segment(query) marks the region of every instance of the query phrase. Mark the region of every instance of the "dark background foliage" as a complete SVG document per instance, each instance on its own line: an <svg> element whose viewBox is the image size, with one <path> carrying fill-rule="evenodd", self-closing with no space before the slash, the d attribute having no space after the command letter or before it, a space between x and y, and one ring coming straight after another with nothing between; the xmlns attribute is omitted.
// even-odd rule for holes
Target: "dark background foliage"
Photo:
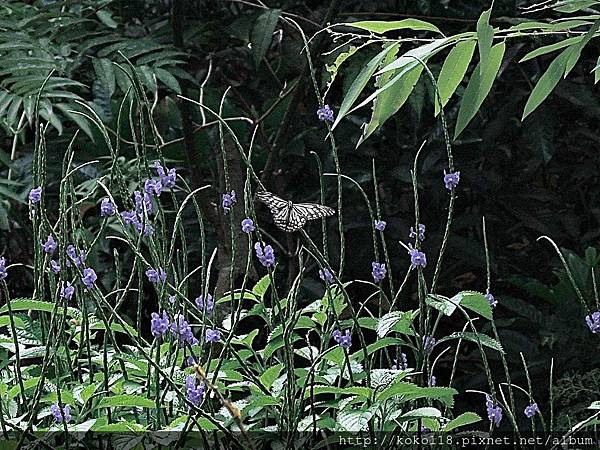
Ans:
<svg viewBox="0 0 600 450"><path fill-rule="evenodd" d="M589 396L572 381L598 377L597 345L582 320L585 315L552 248L536 238L548 235L568 251L568 261L586 293L593 296L590 268L598 264L596 249L600 218L598 176L598 121L600 106L591 70L596 66L597 43L591 42L569 78L561 81L547 101L522 123L520 118L526 98L550 59L545 57L524 63L517 62L526 52L557 39L545 37L511 42L493 90L466 131L454 143L455 166L461 171L461 184L440 293L451 295L459 289L485 290L485 261L481 221L485 215L492 258L492 291L498 300L497 323L514 382L526 385L519 352L523 353L530 366L534 389L540 398L547 397L550 363L554 358L554 377L559 380L559 408L586 407ZM199 111L176 99L175 92L197 99L204 81L205 103L217 111L225 88L231 87L224 103L224 117L244 116L259 125L252 162L271 191L299 202L319 199L319 172L314 152L322 162L325 173L335 169L323 125L316 120L317 103L310 81L299 33L293 28L276 22L273 38L261 55L254 36L267 26L263 6L238 0L162 2L136 1L82 2L71 10L73 23L62 28L44 23L42 14L59 14L55 2L8 2L11 11L0 22L8 43L17 41L24 45L13 52L32 51L57 62L55 76L77 80L81 85L55 86L92 103L103 121L114 130L124 89L119 76L105 73L101 60L124 62L119 50L138 67L146 67L148 90L155 93L157 124L167 144L163 152L194 186L212 184L214 188L201 201L214 242L229 242L215 205L225 184L215 157L220 147L216 126L203 126ZM381 216L389 223L386 231L393 268L398 273L410 263L398 240L405 240L414 219L410 173L418 146L427 141L419 166L422 222L428 227L425 250L433 263L443 230L448 198L441 179L446 156L441 125L433 116L433 91L426 77L422 76L409 101L384 127L357 148L361 124L370 118L368 106L345 118L335 132L343 172L357 180L374 200L372 165L375 161ZM282 1L267 4L293 15L309 37L327 23L372 19L389 20L415 16L434 23L447 35L473 29L481 11L489 6L486 1ZM13 261L31 261L26 199L31 183L32 130L26 113L12 163L10 157L21 108L2 108L2 171L0 219L2 253ZM370 218L360 192L345 184L344 199L344 224L348 246L346 278L368 278L373 255ZM53 111L61 129L49 132L49 180L59 175L64 150L77 125L75 116L55 107ZM99 159L103 163L78 175L81 189L108 166L107 151L91 130L76 140L78 160ZM325 99L336 112L350 82L371 56L368 51L346 61ZM485 376L473 346L466 346L458 374L458 390L484 388ZM335 43L324 33L313 42L312 52L318 82L323 89L330 78L324 67L333 62ZM495 26L517 23L526 2L496 1L491 21ZM250 142L252 127L245 121L231 121L231 125L243 143ZM294 253L295 240L273 229L269 230L289 253ZM439 383L446 383L452 362L450 356L438 363ZM324 177L327 204L335 204L335 177ZM123 141L120 162L125 170L136 151ZM108 243L97 256L97 267L110 271ZM452 129L459 108L455 98L445 110ZM96 219L85 215L93 204L81 206L81 218L88 227L97 227ZM27 293L28 279L12 279L13 289ZM0 86L10 88L10 69L0 72ZM49 184L49 207L57 204L56 185ZM439 72L443 59L428 62L433 73ZM191 244L190 253L197 256L199 248ZM403 298L409 308L417 299ZM494 361L494 371L501 370L500 361ZM10 165L12 182L6 179Z"/></svg>

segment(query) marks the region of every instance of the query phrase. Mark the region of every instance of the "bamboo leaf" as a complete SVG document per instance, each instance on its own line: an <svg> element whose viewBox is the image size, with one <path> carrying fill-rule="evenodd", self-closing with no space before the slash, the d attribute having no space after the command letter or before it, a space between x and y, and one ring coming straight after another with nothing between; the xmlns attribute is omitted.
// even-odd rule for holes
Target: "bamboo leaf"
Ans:
<svg viewBox="0 0 600 450"><path fill-rule="evenodd" d="M461 41L450 51L443 65L437 80L438 89L441 103L441 107L445 106L454 93L464 77L471 61L473 55L476 42L472 41ZM436 99L435 104L435 115L437 116L440 111L440 104Z"/></svg>
<svg viewBox="0 0 600 450"><path fill-rule="evenodd" d="M417 19L410 18L398 21L363 21L340 24L343 25L361 29L375 33L380 34L390 31L395 31L405 29L409 29L417 31L432 31L441 34L443 33L433 24Z"/></svg>
<svg viewBox="0 0 600 450"><path fill-rule="evenodd" d="M565 72L567 62L573 49L570 47L561 52L559 56L554 59L544 74L540 78L536 84L529 97L525 106L522 118L522 121L541 104L548 96L556 86Z"/></svg>
<svg viewBox="0 0 600 450"><path fill-rule="evenodd" d="M343 100L337 117L332 127L335 128L339 122L350 110L350 109L368 82L371 77L377 69L380 63L386 56L390 52L397 50L399 44L394 44L384 49L373 58L369 62L361 71L354 80L350 86Z"/></svg>
<svg viewBox="0 0 600 450"><path fill-rule="evenodd" d="M501 65L505 50L505 43L503 42L493 46L490 51L489 60L483 72L480 67L481 61L473 72L463 96L456 124L454 137L457 138L471 121L477 112L490 91Z"/></svg>

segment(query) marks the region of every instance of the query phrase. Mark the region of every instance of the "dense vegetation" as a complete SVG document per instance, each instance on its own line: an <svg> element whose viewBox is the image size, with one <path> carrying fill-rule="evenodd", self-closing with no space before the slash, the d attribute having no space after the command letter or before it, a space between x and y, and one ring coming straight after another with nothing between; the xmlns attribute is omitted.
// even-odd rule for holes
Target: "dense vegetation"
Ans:
<svg viewBox="0 0 600 450"><path fill-rule="evenodd" d="M383 449L397 438L476 431L498 437L597 436L600 408L598 262L598 115L600 0L561 0L529 4L512 1L312 1L284 0L273 5L258 1L5 1L0 4L0 410L0 434L22 445L75 447L87 432L114 432L110 446L129 449L147 442L193 449L217 441L224 448L261 448L267 440L285 449L339 442L336 433L383 439ZM287 201L326 204L336 212L299 206L298 215L316 214L297 231L282 231L280 211L290 206L263 193L266 189ZM142 434L151 430L178 431L170 434Z"/></svg>

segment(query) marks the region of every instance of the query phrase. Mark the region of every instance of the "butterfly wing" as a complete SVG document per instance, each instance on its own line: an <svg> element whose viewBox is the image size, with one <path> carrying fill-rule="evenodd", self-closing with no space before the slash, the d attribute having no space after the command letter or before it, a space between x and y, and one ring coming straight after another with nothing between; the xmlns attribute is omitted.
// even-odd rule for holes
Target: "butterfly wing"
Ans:
<svg viewBox="0 0 600 450"><path fill-rule="evenodd" d="M258 199L269 207L271 213L275 216L283 210L288 206L288 202L284 200L270 192L266 191L259 191L257 194Z"/></svg>
<svg viewBox="0 0 600 450"><path fill-rule="evenodd" d="M306 222L306 218L302 215L295 211L293 206L291 207L287 206L281 210L276 214L274 214L274 221L277 227L286 232L292 232L297 231L303 227Z"/></svg>
<svg viewBox="0 0 600 450"><path fill-rule="evenodd" d="M312 220L333 215L335 212L332 208L318 204L304 203L293 204L267 191L259 191L257 194L258 199L267 205L273 215L274 222L278 228L286 232L292 232L300 230L308 220Z"/></svg>
<svg viewBox="0 0 600 450"><path fill-rule="evenodd" d="M335 214L335 210L327 206L322 205L318 204L306 203L293 204L293 208L296 213L304 217L306 221L331 216Z"/></svg>

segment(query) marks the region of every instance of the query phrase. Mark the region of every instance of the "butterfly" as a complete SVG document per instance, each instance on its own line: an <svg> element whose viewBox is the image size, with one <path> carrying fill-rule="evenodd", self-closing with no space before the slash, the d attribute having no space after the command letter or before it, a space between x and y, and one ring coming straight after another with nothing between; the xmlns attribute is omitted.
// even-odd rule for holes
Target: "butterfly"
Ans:
<svg viewBox="0 0 600 450"><path fill-rule="evenodd" d="M259 191L257 195L259 200L267 205L273 215L274 222L277 227L286 232L293 232L301 229L307 221L330 216L336 213L334 209L319 204L307 203L294 203L285 200L267 191Z"/></svg>

